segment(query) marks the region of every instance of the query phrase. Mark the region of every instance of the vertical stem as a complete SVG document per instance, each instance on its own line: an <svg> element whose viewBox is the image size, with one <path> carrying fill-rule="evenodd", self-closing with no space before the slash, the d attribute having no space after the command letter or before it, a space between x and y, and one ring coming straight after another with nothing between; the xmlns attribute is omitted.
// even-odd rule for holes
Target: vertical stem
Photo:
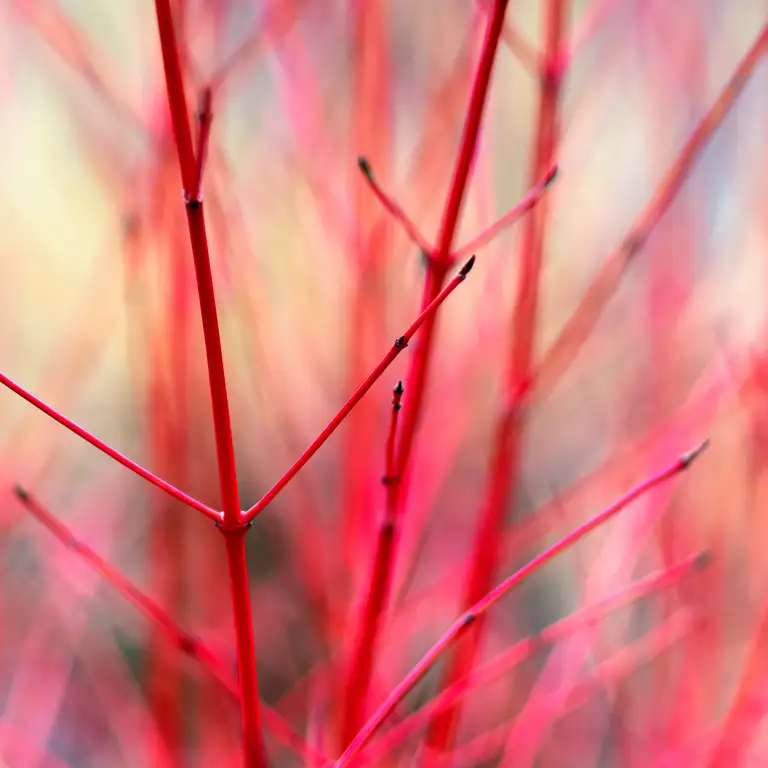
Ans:
<svg viewBox="0 0 768 768"><path fill-rule="evenodd" d="M245 543L247 528L227 529L222 527L225 537L231 596L234 612L241 701L241 710L244 734L244 755L247 768L260 768L267 765L263 746L258 697L257 672L255 658L255 650Z"/></svg>
<svg viewBox="0 0 768 768"><path fill-rule="evenodd" d="M341 743L343 747L349 744L363 721L367 694L373 670L373 665L382 615L380 610L387 604L391 587L391 561L397 533L393 516L398 478L395 472L397 426L403 391L402 383L398 382L393 393L392 408L385 452L385 470L382 479L386 492L384 511L379 523L374 554L364 596L358 612L352 648L345 673L341 720Z"/></svg>
<svg viewBox="0 0 768 768"><path fill-rule="evenodd" d="M544 198L526 219L523 234L520 273L512 315L505 402L497 425L485 500L474 543L472 561L466 578L463 606L470 606L491 587L496 569L501 528L510 497L514 494L521 436L520 399L525 393L531 375L539 283L549 205ZM562 77L561 40L566 14L566 0L549 0L546 6L544 61L534 154L531 170L532 185L536 183L553 163L557 140L559 95ZM439 689L449 686L467 675L472 667L481 636L483 621L479 620L457 646L448 664ZM458 705L435 717L427 732L427 743L431 749L441 752L450 749L460 710Z"/></svg>
<svg viewBox="0 0 768 768"><path fill-rule="evenodd" d="M495 0L490 15L472 89L457 159L441 222L435 250L429 262L423 290L422 307L426 306L439 293L452 260L451 249L468 184L471 167L476 148L493 66L506 11L508 0ZM420 419L434 340L436 321L434 316L425 323L420 342L414 354L408 373L406 389L409 393L409 408L404 416L401 439L398 451L398 473L401 479L408 468L416 431ZM399 494L398 511L402 510L402 496Z"/></svg>
<svg viewBox="0 0 768 768"><path fill-rule="evenodd" d="M491 11L469 102L458 155L441 222L435 251L430 255L422 296L422 308L426 308L439 294L453 260L451 249L468 183L495 57L508 0L496 0ZM409 407L404 414L401 437L397 452L395 473L399 480L391 486L387 502L390 519L387 524L394 532L404 510L404 495L401 490L410 462L411 453L422 408L434 341L436 312L425 320L420 341L411 360L406 387L409 394ZM387 538L386 546L377 547L375 568L376 580L381 587L370 592L365 611L369 617L376 617L377 623L385 612L389 590L382 585L388 584L396 561L397 541L395 536ZM340 738L343 743L362 714L347 704L348 722L340 722ZM374 635L366 636L367 648L360 651L370 667L374 664ZM358 701L364 702L369 680L362 680L355 687L354 695Z"/></svg>
<svg viewBox="0 0 768 768"><path fill-rule="evenodd" d="M198 162L195 156L170 0L156 0L155 5L173 130L177 149L200 306L212 404L218 469L223 511L221 530L225 536L236 637L241 693L241 710L246 767L260 768L266 764L260 719L255 661L255 647L244 535L247 529L243 524L239 499L235 459L221 343L202 200L199 194Z"/></svg>
<svg viewBox="0 0 768 768"><path fill-rule="evenodd" d="M375 355L382 337L382 319L384 315L384 268L391 239L389 218L380 216L379 203L370 192L364 176L350 164L355 212L350 241L355 277L350 304L351 313L348 368L349 382L354 387L376 363ZM391 117L386 9L382 0L367 0L362 3L352 3L350 8L354 57L353 86L352 142L355 154L372 156L376 168L387 174L390 165L392 121ZM359 571L360 555L374 528L366 512L375 499L372 481L378 469L377 457L372 437L378 414L376 401L362 401L348 419L345 427L343 509L341 538L343 563L353 575Z"/></svg>

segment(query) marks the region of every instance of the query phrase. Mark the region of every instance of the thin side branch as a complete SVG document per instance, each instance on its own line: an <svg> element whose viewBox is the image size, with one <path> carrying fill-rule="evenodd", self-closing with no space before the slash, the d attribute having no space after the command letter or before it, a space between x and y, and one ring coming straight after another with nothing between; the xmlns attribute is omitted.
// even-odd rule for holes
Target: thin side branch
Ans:
<svg viewBox="0 0 768 768"><path fill-rule="evenodd" d="M50 406L0 371L0 383L60 424L116 461L179 501L200 512L208 518L217 522L221 521L221 513L195 499L127 457L61 413Z"/></svg>
<svg viewBox="0 0 768 768"><path fill-rule="evenodd" d="M257 503L244 513L244 522L248 523L266 508L341 424L348 414L405 348L421 326L430 320L440 306L466 278L474 263L476 257L472 256L464 265L457 274L445 287L421 312L404 334L396 339L392 347L317 437L291 467Z"/></svg>
<svg viewBox="0 0 768 768"><path fill-rule="evenodd" d="M412 242L423 252L429 254L432 249L429 243L405 212L401 205L391 196L387 194L376 179L369 162L365 157L359 157L358 166L372 191L382 205L402 227Z"/></svg>
<svg viewBox="0 0 768 768"><path fill-rule="evenodd" d="M729 113L763 55L768 41L768 25L766 25L739 64L721 93L691 134L680 153L661 181L655 193L616 249L609 255L576 309L538 365L533 383L536 397L541 397L558 381L561 374L577 356L591 334L631 262L640 252L656 226L670 207L711 137Z"/></svg>
<svg viewBox="0 0 768 768"><path fill-rule="evenodd" d="M73 554L88 565L148 619L164 632L175 648L198 663L221 685L223 690L236 699L240 697L239 684L229 671L229 666L207 645L194 635L182 628L163 608L137 587L118 570L107 562L90 547L79 539L27 490L18 484L13 490L25 509ZM275 738L284 746L292 750L301 757L306 757L314 752L282 717L276 711L264 706L264 723Z"/></svg>
<svg viewBox="0 0 768 768"><path fill-rule="evenodd" d="M392 691L355 737L348 747L334 764L334 768L345 768L370 740L393 710L423 677L436 662L477 619L481 617L506 594L536 571L591 532L614 517L632 502L655 487L686 470L690 465L688 458L691 454L686 452L667 467L638 485L601 512L564 537L498 585L461 615ZM692 454L698 457L705 443Z"/></svg>
<svg viewBox="0 0 768 768"><path fill-rule="evenodd" d="M199 183L202 171L202 158L195 156L175 26L170 0L155 0L155 7L166 85L168 104L178 157L190 243L195 272L207 365L222 506L220 529L225 536L231 603L232 601L241 694L240 698L244 761L248 768L268 768L263 740L258 690L253 620L244 536L247 528L242 522L235 454L224 364L203 203L199 196Z"/></svg>
<svg viewBox="0 0 768 768"><path fill-rule="evenodd" d="M541 650L554 645L576 632L601 620L615 611L658 592L673 587L692 574L708 565L710 559L708 551L702 551L616 591L594 603L583 607L545 628L539 633L520 640L441 692L416 712L402 720L382 737L371 744L370 754L364 753L366 760L376 764L407 738L429 723L433 717L453 707L455 703L477 689L493 682Z"/></svg>
<svg viewBox="0 0 768 768"><path fill-rule="evenodd" d="M344 685L341 715L341 745L350 743L364 719L367 699L373 670L373 663L382 620L388 606L391 589L393 565L394 539L397 534L396 493L399 477L396 471L395 449L398 423L404 387L399 381L393 391L391 413L385 449L385 469L382 480L385 490L385 500L383 513L379 522L373 558L364 597L358 609L357 624L351 653L348 660Z"/></svg>
<svg viewBox="0 0 768 768"><path fill-rule="evenodd" d="M468 253L474 252L486 245L504 230L511 226L525 214L533 209L547 191L558 175L558 166L555 165L538 184L531 189L514 207L498 220L467 243L454 252L454 257L458 260Z"/></svg>

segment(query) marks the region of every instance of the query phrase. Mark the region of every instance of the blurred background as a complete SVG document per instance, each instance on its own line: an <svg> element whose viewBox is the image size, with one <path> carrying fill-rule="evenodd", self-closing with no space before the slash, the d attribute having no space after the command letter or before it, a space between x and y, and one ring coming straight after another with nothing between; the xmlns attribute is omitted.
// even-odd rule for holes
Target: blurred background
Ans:
<svg viewBox="0 0 768 768"><path fill-rule="evenodd" d="M514 206L540 178L534 153L541 131L542 65L562 66L554 153L560 172L537 215L543 234L529 366L537 383L514 427L517 442L489 577L492 585L707 435L712 446L690 470L644 496L607 525L534 575L490 612L475 665L618 588L705 550L712 555L705 570L602 621L600 629L541 650L464 702L449 765L527 764L545 766L707 765L729 722L742 747L727 765L764 765L768 745L759 724L766 706L761 628L768 598L764 552L768 410L765 309L768 232L768 69L765 63L766 0L517 0L508 9L454 248L459 248ZM491 4L469 0L265 0L178 0L173 4L191 108L212 87L213 120L203 185L243 504L250 507L272 486L417 315L426 268L423 255L376 197L356 164L361 155L429 242L436 241ZM220 504L204 348L153 3L0 0L0 370L122 452L215 508ZM239 711L235 700L100 576L38 523L12 491L16 483L235 669L224 547L210 522L151 487L5 389L0 394L2 577L0 584L0 758L9 766L238 765ZM390 606L382 623L368 710L378 703L460 613L474 539L494 475L493 450L505 409L528 216L480 247L471 277L442 305L409 480ZM376 535L392 387L407 375L418 337L288 488L255 521L248 542L261 697L301 734L333 756L334 669L350 638ZM387 729L435 697L444 669L440 664L406 697ZM373 764L407 765L424 740L418 731ZM564 10L557 58L547 59L547 17L556 3ZM305 764L268 734L273 766ZM632 655L637 640L656 630L657 642ZM750 66L730 82L751 49ZM688 624L668 625L683 610Z"/></svg>

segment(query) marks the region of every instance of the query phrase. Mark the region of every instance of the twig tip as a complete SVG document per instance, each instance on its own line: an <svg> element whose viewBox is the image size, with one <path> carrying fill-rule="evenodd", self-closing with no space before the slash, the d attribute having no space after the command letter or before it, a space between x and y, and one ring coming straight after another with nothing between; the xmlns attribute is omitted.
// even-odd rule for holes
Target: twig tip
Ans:
<svg viewBox="0 0 768 768"><path fill-rule="evenodd" d="M554 164L545 178L544 183L544 187L549 187L555 180L559 174L559 165Z"/></svg>
<svg viewBox="0 0 768 768"><path fill-rule="evenodd" d="M697 446L681 455L679 459L681 465L686 469L709 445L711 439L707 438Z"/></svg>
<svg viewBox="0 0 768 768"><path fill-rule="evenodd" d="M713 558L712 550L708 549L705 549L697 556L694 563L694 567L698 569L703 569L709 566Z"/></svg>
<svg viewBox="0 0 768 768"><path fill-rule="evenodd" d="M400 379L395 386L393 391L395 395L400 396L402 395L404 391L404 387L402 382Z"/></svg>
<svg viewBox="0 0 768 768"><path fill-rule="evenodd" d="M14 492L17 497L21 502L26 503L30 500L30 495L28 491L18 483L14 485Z"/></svg>
<svg viewBox="0 0 768 768"><path fill-rule="evenodd" d="M370 164L368 160L364 156L360 156L357 161L360 171L365 175L367 179L371 180L373 177L373 172Z"/></svg>
<svg viewBox="0 0 768 768"><path fill-rule="evenodd" d="M459 272L459 274L462 278L467 276L471 270L475 262L476 256L472 255L466 263L462 267Z"/></svg>

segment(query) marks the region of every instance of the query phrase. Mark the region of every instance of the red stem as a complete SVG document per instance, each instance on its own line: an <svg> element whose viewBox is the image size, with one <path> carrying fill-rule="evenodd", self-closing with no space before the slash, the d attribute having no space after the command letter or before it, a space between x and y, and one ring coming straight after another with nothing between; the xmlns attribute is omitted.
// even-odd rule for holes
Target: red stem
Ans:
<svg viewBox="0 0 768 768"><path fill-rule="evenodd" d="M549 208L546 200L526 219L521 248L520 273L515 300L509 319L510 326L505 387L506 400L496 426L485 497L475 536L472 561L466 577L462 605L466 608L476 602L491 586L497 569L504 512L515 493L520 455L521 422L519 408L531 377L540 278ZM549 0L545 8L544 59L531 178L533 185L545 175L551 180L558 133L559 98L563 73L558 55L567 9L565 0ZM448 686L468 673L472 666L482 636L483 622L479 620L456 649L448 663L438 689ZM435 719L428 730L426 741L429 747L439 753L450 749L461 708L457 707L447 711Z"/></svg>
<svg viewBox="0 0 768 768"><path fill-rule="evenodd" d="M382 205L403 228L410 239L416 245L425 253L431 253L431 248L429 243L408 216L400 204L392 197L385 192L376 179L368 160L362 157L358 161L358 165L363 175L374 194Z"/></svg>
<svg viewBox="0 0 768 768"><path fill-rule="evenodd" d="M440 291L453 260L451 249L468 183L495 57L508 0L495 0L491 12L471 93L457 159L432 258L428 260L422 298L423 313L441 295ZM400 481L392 485L387 505L391 510L388 514L393 532L402 516L405 496L400 491L409 466L412 449L421 413L435 337L436 315L432 312L426 320L421 340L410 363L406 387L409 393L409 408L404 416L395 472ZM396 538L390 535L385 546L377 547L373 568L377 583L388 582L396 560ZM370 593L366 611L378 622L385 611L388 589L380 588ZM344 746L344 737L352 731L360 713L347 708L348 720L339 724L339 734ZM366 657L370 654L370 665L374 662L373 636L366 636L369 647L362 653Z"/></svg>
<svg viewBox="0 0 768 768"><path fill-rule="evenodd" d="M628 265L639 252L674 200L710 138L728 114L762 56L768 39L768 26L764 26L757 38L738 65L722 92L691 134L680 153L661 181L653 196L616 249L609 255L576 309L538 364L533 384L536 397L541 397L552 388L562 373L576 357L600 318L603 310L614 293Z"/></svg>
<svg viewBox="0 0 768 768"><path fill-rule="evenodd" d="M243 515L243 522L249 522L265 509L341 424L348 414L386 370L394 360L407 346L409 342L422 325L427 326L439 307L464 280L474 264L474 255L467 262L456 275L421 312L404 334L396 340L392 347L317 437L289 469L261 499Z"/></svg>
<svg viewBox="0 0 768 768"><path fill-rule="evenodd" d="M444 690L415 713L405 718L372 745L371 754L366 754L367 761L378 764L388 752L396 747L409 736L428 723L435 715L452 707L454 703L476 689L491 683L544 647L554 645L573 633L602 619L611 613L651 594L677 584L696 569L705 566L709 560L707 552L701 552L618 590L595 603L585 606L542 630L539 634L530 636L516 643Z"/></svg>
<svg viewBox="0 0 768 768"><path fill-rule="evenodd" d="M200 307L209 379L223 514L220 526L225 537L236 638L239 675L240 679L244 758L247 768L262 768L266 763L259 709L255 660L255 645L244 535L246 530L240 506L234 449L217 312L202 200L197 195L198 168L202 166L195 156L173 18L169 0L156 0L155 4L171 119L177 150Z"/></svg>
<svg viewBox="0 0 768 768"><path fill-rule="evenodd" d="M47 415L119 463L154 485L188 506L195 509L214 521L218 522L222 519L220 513L188 495L119 452L50 406L0 371L0 383L21 397Z"/></svg>
<svg viewBox="0 0 768 768"><path fill-rule="evenodd" d="M366 723L334 765L337 768L348 766L352 760L370 740L393 710L447 650L481 617L502 597L536 571L598 527L606 523L635 500L655 487L687 469L706 447L709 441L705 441L695 448L679 457L667 467L638 485L601 512L561 539L491 590L458 618L393 690Z"/></svg>
<svg viewBox="0 0 768 768"><path fill-rule="evenodd" d="M553 166L546 174L544 178L537 182L524 198L498 220L488 227L467 243L454 251L454 258L458 259L483 247L504 230L511 226L521 217L535 207L557 176L557 166Z"/></svg>
<svg viewBox="0 0 768 768"><path fill-rule="evenodd" d="M757 627L751 639L748 655L737 684L735 694L724 718L720 731L713 744L705 764L707 768L723 768L740 765L751 742L755 735L754 731L758 723L745 718L754 702L759 699L761 687L765 686L765 681L768 676L768 656L766 652L768 637L768 602L764 607Z"/></svg>
<svg viewBox="0 0 768 768"><path fill-rule="evenodd" d="M394 511L397 483L395 447L398 421L403 391L403 384L399 381L393 392L391 415L385 448L385 471L382 481L386 489L385 508L378 527L374 556L372 560L365 596L359 607L353 648L347 665L341 712L341 747L349 744L360 726L366 713L366 701L372 674L377 641L384 608L387 604L391 588L392 566L392 554L396 533Z"/></svg>
<svg viewBox="0 0 768 768"><path fill-rule="evenodd" d="M240 698L240 689L237 681L232 678L227 665L212 649L192 634L185 630L159 605L87 545L80 540L30 493L20 486L16 486L15 493L25 509L57 539L75 555L79 557L102 577L136 608L165 633L173 645L181 652L197 661L222 687L226 692L236 698ZM266 706L264 712L265 723L276 739L302 757L315 753L280 715Z"/></svg>
<svg viewBox="0 0 768 768"><path fill-rule="evenodd" d="M630 674L688 636L698 625L699 618L695 612L685 607L678 610L669 618L656 625L641 638L623 647L597 666L593 672L567 691L559 690L552 694L550 705L558 718L583 705L597 693L604 691L607 685L615 685ZM452 752L450 765L454 768L476 766L494 758L502 748L510 727L509 721L471 740ZM505 762L504 768L510 768L509 762Z"/></svg>

